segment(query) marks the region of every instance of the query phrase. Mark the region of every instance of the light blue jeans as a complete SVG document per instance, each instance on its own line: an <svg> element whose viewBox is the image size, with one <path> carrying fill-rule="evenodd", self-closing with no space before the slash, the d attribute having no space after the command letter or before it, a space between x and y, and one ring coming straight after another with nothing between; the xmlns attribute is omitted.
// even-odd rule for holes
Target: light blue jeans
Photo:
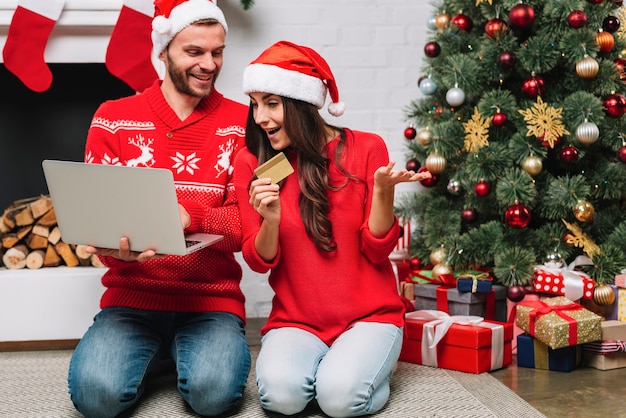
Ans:
<svg viewBox="0 0 626 418"><path fill-rule="evenodd" d="M312 333L296 328L280 328L271 330L263 336L261 349L256 364L256 375L260 402L264 409L289 415L301 412L312 399L316 398L319 406L324 413L332 417L351 417L377 413L385 404L390 394L389 382L401 350L403 329L389 324L360 322L345 332L329 347Z"/></svg>
<svg viewBox="0 0 626 418"><path fill-rule="evenodd" d="M250 353L245 334L243 321L235 315L222 312L198 313L179 313L146 311L124 308L106 308L97 314L93 323L79 343L71 359L68 376L69 392L76 409L87 417L114 417L135 404L143 393L146 375L163 359L171 357L176 365L178 390L192 409L200 415L211 416L218 415L236 406L242 398L244 388L251 365Z"/></svg>

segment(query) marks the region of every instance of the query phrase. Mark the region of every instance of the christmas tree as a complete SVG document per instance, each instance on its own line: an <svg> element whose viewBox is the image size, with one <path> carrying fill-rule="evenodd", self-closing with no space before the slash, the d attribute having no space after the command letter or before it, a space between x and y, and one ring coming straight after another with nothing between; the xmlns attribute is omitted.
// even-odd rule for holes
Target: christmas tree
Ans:
<svg viewBox="0 0 626 418"><path fill-rule="evenodd" d="M412 262L433 265L433 276L463 269L490 268L495 282L509 287L509 297L514 300L523 297L523 287L531 283L535 266L546 264L568 268L582 259L589 263L578 266L598 284L610 284L626 265L626 46L622 25L622 0L445 0L433 6L433 14L428 19L428 42L424 45L423 67L417 83L422 96L406 106L407 169L429 170L434 178L422 182L423 190L400 198L395 211L412 220L411 252Z"/></svg>

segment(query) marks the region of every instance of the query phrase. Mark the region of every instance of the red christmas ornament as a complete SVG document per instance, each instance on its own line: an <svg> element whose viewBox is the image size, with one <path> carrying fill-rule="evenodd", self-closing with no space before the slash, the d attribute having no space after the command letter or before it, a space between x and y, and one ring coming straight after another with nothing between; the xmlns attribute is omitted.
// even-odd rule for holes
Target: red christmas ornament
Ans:
<svg viewBox="0 0 626 418"><path fill-rule="evenodd" d="M438 180L437 176L433 173L431 178L430 178L419 180L420 184L425 187L434 187L436 184ZM424 166L423 166L419 168L417 172L419 173L424 172L429 170Z"/></svg>
<svg viewBox="0 0 626 418"><path fill-rule="evenodd" d="M567 146L563 148L562 148L560 152L560 158L564 163L571 164L577 162L579 156L579 152L578 151L575 147L571 146Z"/></svg>
<svg viewBox="0 0 626 418"><path fill-rule="evenodd" d="M618 93L614 93L605 98L603 102L604 109L606 114L611 117L616 118L623 116L626 111L626 97Z"/></svg>
<svg viewBox="0 0 626 418"><path fill-rule="evenodd" d="M603 20L602 27L605 31L612 33L615 33L620 27L621 23L619 18L615 16L609 15L611 16L608 16Z"/></svg>
<svg viewBox="0 0 626 418"><path fill-rule="evenodd" d="M541 95L545 92L545 82L543 78L539 76L535 75L530 78L524 81L521 88L522 92L527 96L531 98L535 98Z"/></svg>
<svg viewBox="0 0 626 418"><path fill-rule="evenodd" d="M472 19L468 16L464 14L461 13L456 15L451 19L451 23L455 25L461 30L465 32L470 32L473 27L473 23Z"/></svg>
<svg viewBox="0 0 626 418"><path fill-rule="evenodd" d="M493 39L498 39L508 28L508 27L505 21L499 18L495 18L488 21L485 25L485 34L489 37Z"/></svg>
<svg viewBox="0 0 626 418"><path fill-rule="evenodd" d="M528 209L523 205L519 203L515 203L507 208L505 212L505 220L508 226L515 228L525 228L529 224L530 220L530 213Z"/></svg>
<svg viewBox="0 0 626 418"><path fill-rule="evenodd" d="M588 0L589 3L595 4L599 4L603 2L603 0Z"/></svg>
<svg viewBox="0 0 626 418"><path fill-rule="evenodd" d="M427 57L432 58L439 56L441 49L440 45L436 42L435 41L431 41L431 42L426 43L424 47L424 52Z"/></svg>
<svg viewBox="0 0 626 418"><path fill-rule="evenodd" d="M516 56L513 52L509 51L504 51L499 55L498 60L498 64L501 68L506 69L510 69L514 67L515 65L517 60Z"/></svg>
<svg viewBox="0 0 626 418"><path fill-rule="evenodd" d="M405 170L417 172L419 169L421 165L417 159L413 158L408 160L405 167L407 169Z"/></svg>
<svg viewBox="0 0 626 418"><path fill-rule="evenodd" d="M613 48L615 41L614 36L610 32L602 31L596 35L595 41L598 45L601 52L609 52Z"/></svg>
<svg viewBox="0 0 626 418"><path fill-rule="evenodd" d="M415 138L417 134L417 132L415 128L411 126L408 126L404 131L404 135L407 140L411 140Z"/></svg>
<svg viewBox="0 0 626 418"><path fill-rule="evenodd" d="M509 15L509 22L511 26L519 28L526 28L532 25L535 17L534 9L530 5L526 4L517 4L511 8Z"/></svg>
<svg viewBox="0 0 626 418"><path fill-rule="evenodd" d="M549 149L552 148L556 148L560 143L562 139L562 137L558 137L553 141L553 145L551 145L549 141L545 140L544 141L545 134L538 138L537 139L541 141L541 143L544 147Z"/></svg>
<svg viewBox="0 0 626 418"><path fill-rule="evenodd" d="M523 286L517 285L513 285L508 289L507 293L507 297L510 301L515 302L519 302L523 300L525 296L525 290Z"/></svg>
<svg viewBox="0 0 626 418"><path fill-rule="evenodd" d="M623 163L626 163L626 145L619 147L619 149L617 155L619 161Z"/></svg>
<svg viewBox="0 0 626 418"><path fill-rule="evenodd" d="M409 260L409 266L411 270L416 270L421 268L422 266L421 260L417 257L411 257Z"/></svg>
<svg viewBox="0 0 626 418"><path fill-rule="evenodd" d="M508 119L506 115L506 114L503 113L499 111L494 114L494 115L492 119L492 125L496 127L501 127L505 125Z"/></svg>
<svg viewBox="0 0 626 418"><path fill-rule="evenodd" d="M471 223L475 221L477 216L477 215L474 209L466 208L468 209L464 209L461 213L461 220L467 223Z"/></svg>
<svg viewBox="0 0 626 418"><path fill-rule="evenodd" d="M482 197L483 197L487 196L490 192L490 184L484 181L480 181L476 183L474 190L477 196Z"/></svg>
<svg viewBox="0 0 626 418"><path fill-rule="evenodd" d="M567 19L569 26L575 29L581 28L585 26L587 23L587 16L585 12L581 10L573 10L569 15Z"/></svg>

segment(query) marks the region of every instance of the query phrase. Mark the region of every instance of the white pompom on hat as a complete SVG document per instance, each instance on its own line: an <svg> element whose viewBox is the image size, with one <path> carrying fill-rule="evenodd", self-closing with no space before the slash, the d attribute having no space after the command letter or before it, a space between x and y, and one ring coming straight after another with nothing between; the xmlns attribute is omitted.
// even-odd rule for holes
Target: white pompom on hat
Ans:
<svg viewBox="0 0 626 418"><path fill-rule="evenodd" d="M160 53L164 50L177 33L186 27L200 20L212 18L216 20L223 26L226 33L228 32L226 20L222 11L215 3L209 0L155 0L155 16L152 22L152 31L151 35L153 47L151 57L152 63L158 74L160 79L163 79L165 72L165 65L159 58Z"/></svg>
<svg viewBox="0 0 626 418"><path fill-rule="evenodd" d="M274 94L310 103L320 109L325 105L327 91L330 95L331 101L328 107L329 113L334 116L341 116L345 109L345 104L339 101L339 95L333 74L327 62L313 49L286 41L279 41L268 48L246 67L243 74L243 93L261 92Z"/></svg>

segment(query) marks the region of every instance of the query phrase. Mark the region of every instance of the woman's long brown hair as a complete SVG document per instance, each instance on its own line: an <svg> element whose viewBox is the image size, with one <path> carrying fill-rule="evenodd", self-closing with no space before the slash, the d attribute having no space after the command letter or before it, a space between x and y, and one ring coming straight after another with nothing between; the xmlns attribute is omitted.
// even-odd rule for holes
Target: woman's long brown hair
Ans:
<svg viewBox="0 0 626 418"><path fill-rule="evenodd" d="M287 155L291 149L297 152L297 161L299 185L301 190L299 200L301 217L308 235L315 242L317 247L325 251L334 251L336 247L331 223L328 217L330 205L327 193L331 190L336 190L344 187L350 179L360 181L341 166L341 157L346 141L346 134L343 128L337 127L329 124L323 119L314 105L298 100L282 97L284 113L284 128L291 142L290 147L285 151ZM247 120L246 133L246 145L250 151L256 155L260 164L270 159L279 152L272 148L264 130L254 122L253 108L250 107ZM328 174L329 159L326 154L327 146L327 135L329 128L340 132L340 142L336 151L335 160L338 167L346 176L346 183L336 186L330 184Z"/></svg>

